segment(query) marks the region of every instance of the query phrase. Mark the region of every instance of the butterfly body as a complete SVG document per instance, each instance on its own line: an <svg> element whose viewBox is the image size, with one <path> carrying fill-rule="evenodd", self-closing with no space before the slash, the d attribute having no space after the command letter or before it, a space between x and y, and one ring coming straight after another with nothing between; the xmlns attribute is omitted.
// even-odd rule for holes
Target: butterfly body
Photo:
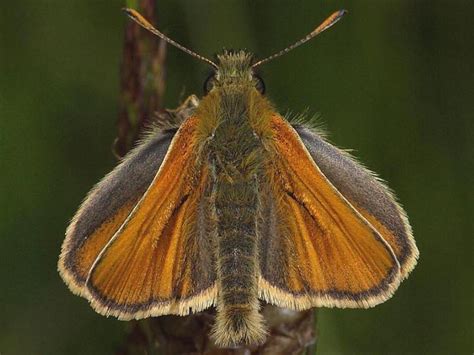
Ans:
<svg viewBox="0 0 474 355"><path fill-rule="evenodd" d="M307 125L292 124L277 113L263 93L263 82L255 73L252 55L244 51L224 52L219 56L217 65L206 59L216 69L206 84L206 96L171 129L156 128L110 173L90 192L68 227L59 262L60 274L73 292L87 298L97 312L125 320L172 314L184 315L214 306L217 312L211 335L218 346L263 343L267 332L264 320L259 311L261 301L296 310L325 306L363 308L372 307L388 299L415 266L418 253L406 216L389 189L348 154L325 141L322 135ZM147 22L132 11L135 20L151 30Z"/></svg>
<svg viewBox="0 0 474 355"><path fill-rule="evenodd" d="M270 104L257 90L256 86L259 82L254 76L251 69L252 59L249 53L242 52L226 52L219 56L219 67L213 78L212 88L207 97L202 100L195 116L200 118L197 129L200 133L199 150L202 155L199 159L207 162L211 177L211 194L208 198L213 204L215 227L214 235L217 283L219 291L217 302L217 315L214 334L218 342L229 343L237 343L243 340L248 343L258 343L264 340L265 330L262 317L259 313L258 286L258 252L257 217L259 213L259 199L266 154L264 143L265 127L268 128L272 112Z"/></svg>

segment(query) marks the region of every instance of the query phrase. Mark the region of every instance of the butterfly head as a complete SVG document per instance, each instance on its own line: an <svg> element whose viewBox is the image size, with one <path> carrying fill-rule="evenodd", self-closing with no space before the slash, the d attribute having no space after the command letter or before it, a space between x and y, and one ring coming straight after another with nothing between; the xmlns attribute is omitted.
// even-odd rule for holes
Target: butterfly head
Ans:
<svg viewBox="0 0 474 355"><path fill-rule="evenodd" d="M216 66L211 75L206 80L204 84L204 91L206 94L215 89L218 90L246 88L254 88L262 94L265 92L265 86L263 80L257 75L252 67L253 63L253 55L250 53L243 50L235 51L230 51L224 50L222 53L217 55L217 61Z"/></svg>

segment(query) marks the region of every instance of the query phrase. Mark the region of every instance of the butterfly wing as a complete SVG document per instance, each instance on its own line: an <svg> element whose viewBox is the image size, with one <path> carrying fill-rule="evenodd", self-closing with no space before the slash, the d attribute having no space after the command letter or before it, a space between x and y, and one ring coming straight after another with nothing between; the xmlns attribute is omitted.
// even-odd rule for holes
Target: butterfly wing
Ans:
<svg viewBox="0 0 474 355"><path fill-rule="evenodd" d="M318 306L357 307L369 307L388 299L400 282L400 266L392 249L374 226L358 212L328 180L315 163L293 128L281 116L274 116L271 121L272 139L270 151L273 156L266 168L266 180L262 184L260 219L259 224L260 276L259 283L260 297L266 301L283 307L302 309Z"/></svg>
<svg viewBox="0 0 474 355"><path fill-rule="evenodd" d="M116 316L122 319L140 318L164 314L184 314L206 308L214 303L215 293L213 259L209 251L209 210L207 194L209 187L207 171L199 165L195 150L196 139L195 134L196 118L189 118L182 125L167 148L160 146L158 151L166 149L166 154L150 179L147 174L148 184L144 190L137 187L135 195L120 206L107 219L101 215L102 208L106 208L107 202L115 198L112 194L121 194L128 184L141 184L132 176L112 172L106 179L119 180L115 189L107 189L107 183L100 183L85 201L68 230L60 261L61 274L70 287L90 300L91 304L99 313ZM144 147L135 152L118 169L129 160L136 161L136 170L149 169L138 162L146 163L148 159ZM100 215L96 219L89 217L96 214ZM80 226L87 226L86 233ZM159 156L159 152L149 153Z"/></svg>
<svg viewBox="0 0 474 355"><path fill-rule="evenodd" d="M175 132L170 131L161 133L157 132L152 135L128 154L118 166L93 188L72 220L67 230L58 266L61 275L73 292L77 294L83 294L86 279L94 260L129 214L151 183L164 159Z"/></svg>
<svg viewBox="0 0 474 355"><path fill-rule="evenodd" d="M299 126L295 129L314 161L326 177L351 204L355 208L370 222L391 246L400 264L402 277L406 277L416 264L418 252L406 214L395 198L391 191L371 172L365 168L346 152L335 147L324 140L315 131L303 126Z"/></svg>

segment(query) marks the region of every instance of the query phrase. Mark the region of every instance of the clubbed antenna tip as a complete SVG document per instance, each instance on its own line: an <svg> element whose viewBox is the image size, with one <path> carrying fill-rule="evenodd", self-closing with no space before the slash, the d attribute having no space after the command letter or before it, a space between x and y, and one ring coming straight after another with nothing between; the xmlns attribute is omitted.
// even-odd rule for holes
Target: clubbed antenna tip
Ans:
<svg viewBox="0 0 474 355"><path fill-rule="evenodd" d="M348 11L343 9L337 11L333 13L317 27L307 35L293 44L278 52L270 56L255 63L252 67L254 68L270 61L287 53L297 47L305 43L321 33L332 26L340 20Z"/></svg>
<svg viewBox="0 0 474 355"><path fill-rule="evenodd" d="M146 19L138 12L136 10L128 8L123 8L123 11L135 22L150 32L174 46L180 49L186 53L199 59L207 63L217 69L219 67L215 63L208 59L194 52L171 39L157 29Z"/></svg>

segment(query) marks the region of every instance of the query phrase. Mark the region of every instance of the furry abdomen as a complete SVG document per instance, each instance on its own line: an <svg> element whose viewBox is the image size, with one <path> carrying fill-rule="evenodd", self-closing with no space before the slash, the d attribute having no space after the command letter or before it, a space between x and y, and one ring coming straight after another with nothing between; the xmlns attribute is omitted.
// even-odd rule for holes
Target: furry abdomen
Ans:
<svg viewBox="0 0 474 355"><path fill-rule="evenodd" d="M226 92L220 99L220 121L209 144L209 157L213 172L215 215L217 223L216 250L218 293L216 322L213 331L215 342L223 347L246 343L254 344L263 342L266 333L262 317L259 313L259 306L257 284L257 269L258 265L256 221L258 205L258 178L261 169L263 149L249 122L248 100L244 100L241 93Z"/></svg>

